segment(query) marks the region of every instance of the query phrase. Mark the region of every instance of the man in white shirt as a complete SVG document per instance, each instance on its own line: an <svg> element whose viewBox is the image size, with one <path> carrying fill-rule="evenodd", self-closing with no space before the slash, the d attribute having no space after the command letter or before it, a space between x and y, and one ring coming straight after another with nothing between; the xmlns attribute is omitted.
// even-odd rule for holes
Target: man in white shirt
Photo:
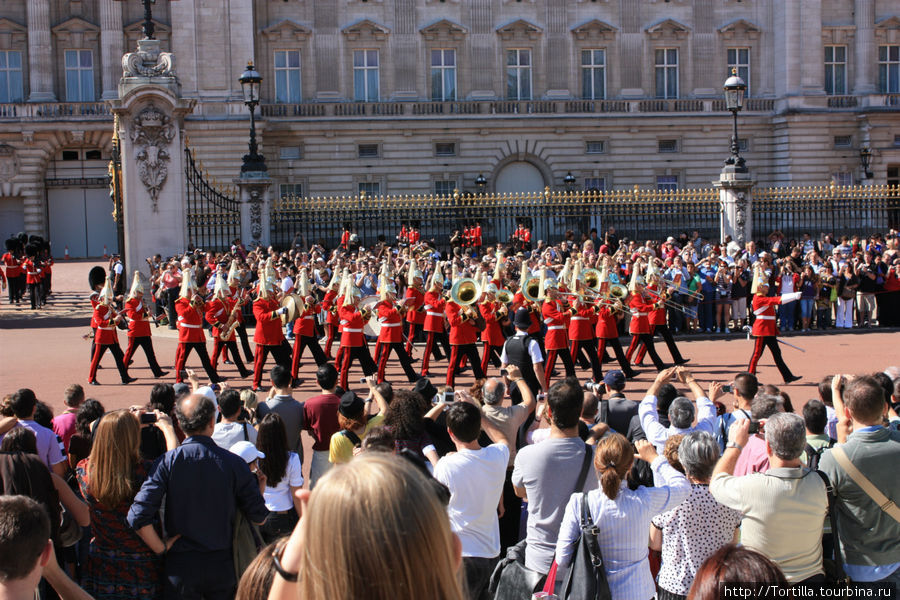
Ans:
<svg viewBox="0 0 900 600"><path fill-rule="evenodd" d="M500 537L497 510L500 502L509 454L509 447L506 438L494 429L494 437L498 442L484 448L479 447L478 440L482 426L481 413L477 406L468 402L456 402L445 412L448 431L457 451L440 458L434 470L434 477L449 488L451 495L448 512L452 530L460 539L468 593L467 597L473 600L486 599L488 583L500 550ZM492 429L489 423L485 427Z"/></svg>
<svg viewBox="0 0 900 600"><path fill-rule="evenodd" d="M704 393L692 374L681 365L662 370L649 389L638 410L641 425L649 441L653 443L659 453L664 451L666 440L672 435L689 433L693 431L704 431L714 436L717 413L714 402L720 393L721 387L719 383L710 383L708 398ZM669 407L668 416L671 425L667 428L660 423L657 408L657 389L669 380L676 374L679 380L689 386L696 405L686 398L682 397L676 398ZM692 425L696 414L697 424Z"/></svg>
<svg viewBox="0 0 900 600"><path fill-rule="evenodd" d="M233 389L226 389L218 398L218 406L223 418L215 426L212 438L220 448L231 449L237 442L244 441L249 442L255 446L257 438L257 431L253 426L241 419L243 405L240 398L240 391Z"/></svg>

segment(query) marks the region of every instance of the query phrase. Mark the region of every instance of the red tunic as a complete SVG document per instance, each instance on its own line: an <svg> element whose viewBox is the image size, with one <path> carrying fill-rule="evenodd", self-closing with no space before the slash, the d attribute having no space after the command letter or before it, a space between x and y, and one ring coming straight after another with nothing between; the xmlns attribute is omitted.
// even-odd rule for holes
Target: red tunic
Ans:
<svg viewBox="0 0 900 600"><path fill-rule="evenodd" d="M203 329L203 315L205 310L205 306L199 309L194 308L186 298L178 298L175 303L175 308L178 315L177 322L180 343L205 343L206 339Z"/></svg>
<svg viewBox="0 0 900 600"><path fill-rule="evenodd" d="M537 312L530 311L529 316L532 323L526 333L533 334L540 332L540 320ZM527 304L524 295L519 291L514 296L511 310L511 314L514 314L517 309Z"/></svg>
<svg viewBox="0 0 900 600"><path fill-rule="evenodd" d="M501 327L500 323L497 318L497 312L502 305L501 302L483 302L479 307L480 312L485 320L486 325L481 334L481 341L486 342L493 346L503 346L506 340Z"/></svg>
<svg viewBox="0 0 900 600"><path fill-rule="evenodd" d="M547 331L545 337L545 350L560 350L568 347L568 342L564 314L559 301L554 301L548 300L543 303L542 311L543 322L547 327Z"/></svg>
<svg viewBox="0 0 900 600"><path fill-rule="evenodd" d="M344 231L341 236L340 245L345 248L347 248L349 243L350 234L349 231Z"/></svg>
<svg viewBox="0 0 900 600"><path fill-rule="evenodd" d="M596 334L599 339L610 339L618 337L617 321L615 316L610 308L606 306L601 306L598 315L598 320L596 326Z"/></svg>
<svg viewBox="0 0 900 600"><path fill-rule="evenodd" d="M446 302L443 298L441 292L430 291L424 295L424 303L423 307L425 311L424 330L428 332L443 333L445 330L445 306Z"/></svg>
<svg viewBox="0 0 900 600"><path fill-rule="evenodd" d="M236 286L229 286L230 292L229 298L236 299L246 299L246 291ZM238 311L237 316L237 320L240 324L244 322L242 311Z"/></svg>
<svg viewBox="0 0 900 600"><path fill-rule="evenodd" d="M381 301L376 306L378 323L382 324L378 338L378 343L399 343L403 341L402 323L403 321L402 316L396 307L393 302Z"/></svg>
<svg viewBox="0 0 900 600"><path fill-rule="evenodd" d="M100 296L98 292L95 291L91 293L89 300L90 299L92 311L92 314L90 326L93 330L97 327L96 314L95 310L100 303Z"/></svg>
<svg viewBox="0 0 900 600"><path fill-rule="evenodd" d="M94 314L92 320L96 325L96 332L94 341L96 345L109 345L118 343L115 323L113 319L115 314L111 308L103 304L98 303L94 309Z"/></svg>
<svg viewBox="0 0 900 600"><path fill-rule="evenodd" d="M340 345L343 347L354 347L363 346L365 342L363 332L364 322L362 316L356 307L352 305L340 307L338 312L342 327Z"/></svg>
<svg viewBox="0 0 900 600"><path fill-rule="evenodd" d="M482 247L482 229L480 225L474 228L474 243L475 247Z"/></svg>
<svg viewBox="0 0 900 600"><path fill-rule="evenodd" d="M592 318L596 314L591 306L583 306L576 310L575 314L570 317L570 324L568 329L569 335L569 339L573 341L578 340L589 340L593 338L593 333Z"/></svg>
<svg viewBox="0 0 900 600"><path fill-rule="evenodd" d="M30 259L26 259L23 266L26 271L26 284L37 284L40 280L40 262Z"/></svg>
<svg viewBox="0 0 900 600"><path fill-rule="evenodd" d="M407 287L405 294L405 298L413 298L413 302L407 302L406 322L422 325L425 321L425 312L422 310L425 303L425 295L420 290L413 287Z"/></svg>
<svg viewBox="0 0 900 600"><path fill-rule="evenodd" d="M781 304L782 300L781 296L770 297L759 295L754 295L752 302L752 309L756 318L753 323L752 328L752 335L757 337L777 335L776 306Z"/></svg>
<svg viewBox="0 0 900 600"><path fill-rule="evenodd" d="M629 302L632 317L629 326L629 330L631 334L650 334L649 313L654 307L653 303L648 303L641 294L633 294Z"/></svg>
<svg viewBox="0 0 900 600"><path fill-rule="evenodd" d="M661 308L656 308L651 311L648 318L651 325L666 325L666 308L664 304ZM648 286L647 288L655 293L650 295L655 297L658 292L657 291L656 286Z"/></svg>
<svg viewBox="0 0 900 600"><path fill-rule="evenodd" d="M338 325L340 320L337 314L337 308L336 304L337 296L337 292L329 288L325 295L322 304L322 309L326 311L326 323L333 325ZM335 310L332 310L333 306Z"/></svg>
<svg viewBox="0 0 900 600"><path fill-rule="evenodd" d="M448 301L445 306L447 318L450 325L449 341L451 345L460 345L475 344L477 340L477 331L474 324L469 319L463 319L460 306L454 302Z"/></svg>
<svg viewBox="0 0 900 600"><path fill-rule="evenodd" d="M22 271L22 267L20 261L9 252L2 255L2 259L3 263L6 267L6 274L8 278L14 278L19 276Z"/></svg>
<svg viewBox="0 0 900 600"><path fill-rule="evenodd" d="M279 316L273 313L280 308L280 304L271 298L257 299L253 304L253 311L256 322L256 326L254 334L254 342L259 345L279 346L284 339L283 327Z"/></svg>
<svg viewBox="0 0 900 600"><path fill-rule="evenodd" d="M206 304L206 309L205 318L213 327L212 332L214 338L218 339L222 329L230 318L231 312L236 302L230 298L223 299L217 298ZM231 335L227 341L235 341L235 336L233 331Z"/></svg>
<svg viewBox="0 0 900 600"><path fill-rule="evenodd" d="M125 302L124 308L128 321L128 337L147 337L151 336L150 322L144 315L145 306L142 298L134 297Z"/></svg>
<svg viewBox="0 0 900 600"><path fill-rule="evenodd" d="M420 238L420 233L418 230L414 230L409 233L409 240L410 244L415 244L419 242Z"/></svg>
<svg viewBox="0 0 900 600"><path fill-rule="evenodd" d="M322 305L318 303L313 303L309 308L303 311L294 322L293 330L294 334L304 337L315 337L315 315L322 310Z"/></svg>

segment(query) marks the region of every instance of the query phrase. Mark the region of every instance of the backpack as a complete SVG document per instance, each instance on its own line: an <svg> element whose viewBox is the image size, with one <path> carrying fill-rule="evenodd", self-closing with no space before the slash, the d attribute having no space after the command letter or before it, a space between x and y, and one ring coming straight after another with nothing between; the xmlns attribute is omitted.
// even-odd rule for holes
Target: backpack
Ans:
<svg viewBox="0 0 900 600"><path fill-rule="evenodd" d="M837 440L830 438L828 443L817 450L807 443L805 449L807 460L807 465L810 470L814 471L818 471L819 463L824 450L831 448L836 444Z"/></svg>

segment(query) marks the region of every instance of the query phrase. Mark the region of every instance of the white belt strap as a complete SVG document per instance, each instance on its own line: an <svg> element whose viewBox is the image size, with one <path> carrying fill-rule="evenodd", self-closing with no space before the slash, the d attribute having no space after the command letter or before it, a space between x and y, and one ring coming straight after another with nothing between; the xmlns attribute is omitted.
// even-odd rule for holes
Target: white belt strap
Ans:
<svg viewBox="0 0 900 600"><path fill-rule="evenodd" d="M765 313L769 307L765 306L760 308L753 311L755 315L759 317Z"/></svg>
<svg viewBox="0 0 900 600"><path fill-rule="evenodd" d="M402 325L402 323L382 323L381 326L384 327L398 327Z"/></svg>
<svg viewBox="0 0 900 600"><path fill-rule="evenodd" d="M184 323L179 323L179 325L185 328L196 328L198 329L203 327L200 325Z"/></svg>
<svg viewBox="0 0 900 600"><path fill-rule="evenodd" d="M313 316L310 315L302 317L304 320L313 320L316 318Z"/></svg>
<svg viewBox="0 0 900 600"><path fill-rule="evenodd" d="M563 330L566 328L563 326L559 325L556 325L552 326L548 326L547 329L550 330Z"/></svg>
<svg viewBox="0 0 900 600"><path fill-rule="evenodd" d="M426 313L428 316L437 317L442 317L445 315L442 313L441 313L429 311Z"/></svg>
<svg viewBox="0 0 900 600"><path fill-rule="evenodd" d="M112 331L110 330L115 330L115 327L97 327L97 329L105 330Z"/></svg>
<svg viewBox="0 0 900 600"><path fill-rule="evenodd" d="M762 320L776 320L776 317L771 315L757 315L757 319Z"/></svg>
<svg viewBox="0 0 900 600"><path fill-rule="evenodd" d="M586 317L576 316L572 316L571 319L571 320L575 321L576 320L583 320L585 321L590 320Z"/></svg>
<svg viewBox="0 0 900 600"><path fill-rule="evenodd" d="M343 331L345 333L361 333L364 331L361 329L352 329L344 328Z"/></svg>
<svg viewBox="0 0 900 600"><path fill-rule="evenodd" d="M648 316L648 313L644 312L641 312L631 311L631 314L634 316Z"/></svg>

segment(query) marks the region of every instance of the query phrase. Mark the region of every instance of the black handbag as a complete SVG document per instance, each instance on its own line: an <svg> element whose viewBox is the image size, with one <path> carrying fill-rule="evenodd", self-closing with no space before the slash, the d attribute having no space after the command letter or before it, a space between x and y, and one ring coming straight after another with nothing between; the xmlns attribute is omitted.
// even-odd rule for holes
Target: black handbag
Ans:
<svg viewBox="0 0 900 600"><path fill-rule="evenodd" d="M834 543L834 559L823 557L823 568L826 581L830 583L841 584L846 584L850 583L850 578L846 574L843 568L840 540L838 535L836 509L836 501L833 488L827 475L819 469L815 471L824 482L826 489L828 505L828 512Z"/></svg>
<svg viewBox="0 0 900 600"><path fill-rule="evenodd" d="M587 495L582 492L581 507L581 535L574 552L563 586L561 598L569 600L610 600L612 596L608 582L608 578L597 538L598 530L592 519L587 500Z"/></svg>
<svg viewBox="0 0 900 600"><path fill-rule="evenodd" d="M526 540L522 540L517 544L508 548L506 555L497 564L491 576L488 590L491 597L495 600L528 600L534 592L539 591L545 580L545 575L532 570L525 566L525 558ZM583 488L593 456L591 448L585 444L585 454L580 474L573 494Z"/></svg>

